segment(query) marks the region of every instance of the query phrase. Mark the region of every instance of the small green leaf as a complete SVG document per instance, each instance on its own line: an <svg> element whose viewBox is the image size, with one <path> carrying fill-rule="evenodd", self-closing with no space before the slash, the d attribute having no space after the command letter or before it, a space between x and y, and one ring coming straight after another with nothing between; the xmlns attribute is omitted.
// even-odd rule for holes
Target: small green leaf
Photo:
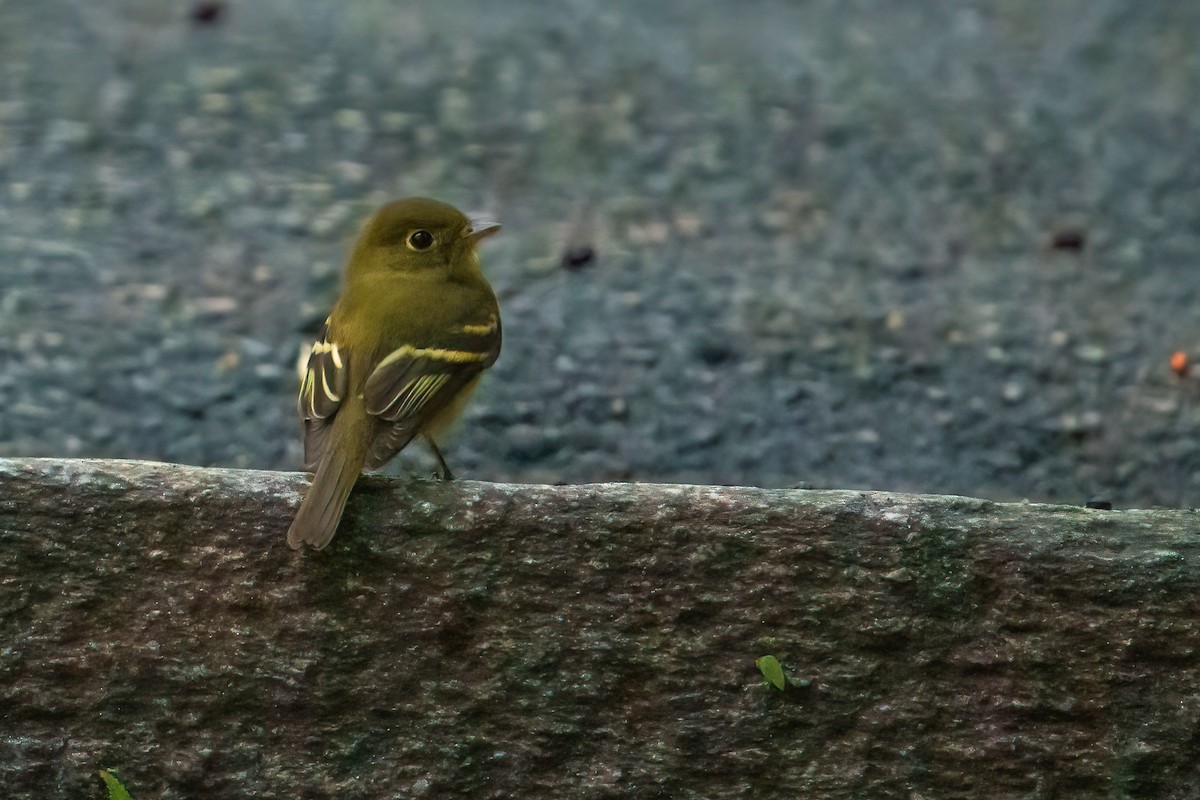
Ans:
<svg viewBox="0 0 1200 800"><path fill-rule="evenodd" d="M117 778L112 770L103 769L98 772L107 787L109 800L132 800L131 796Z"/></svg>
<svg viewBox="0 0 1200 800"><path fill-rule="evenodd" d="M776 657L772 655L766 655L756 660L756 665L768 682L780 691L784 690L786 681L782 666Z"/></svg>

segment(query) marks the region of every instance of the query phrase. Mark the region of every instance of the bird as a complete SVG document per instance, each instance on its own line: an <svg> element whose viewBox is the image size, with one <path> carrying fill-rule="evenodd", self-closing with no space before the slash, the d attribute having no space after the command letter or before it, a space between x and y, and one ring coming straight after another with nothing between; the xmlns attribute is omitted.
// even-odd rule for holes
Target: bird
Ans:
<svg viewBox="0 0 1200 800"><path fill-rule="evenodd" d="M476 249L479 242L499 230L499 222L483 217L470 217L448 204L423 196L383 204L366 220L352 248L345 270L343 289L309 354L296 406L304 427L305 468L313 473L312 482L287 533L288 544L296 550L306 544L319 550L327 546L336 532L353 487L362 471L382 467L419 435L428 443L446 481L454 478L436 441L459 414L484 373L499 357L502 339L499 307L494 292L483 275Z"/></svg>

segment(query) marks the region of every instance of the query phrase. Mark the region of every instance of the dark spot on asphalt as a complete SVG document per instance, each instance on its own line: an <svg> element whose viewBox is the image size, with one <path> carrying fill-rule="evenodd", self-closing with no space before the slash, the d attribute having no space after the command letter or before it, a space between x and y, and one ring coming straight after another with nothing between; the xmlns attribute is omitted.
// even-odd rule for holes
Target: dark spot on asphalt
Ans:
<svg viewBox="0 0 1200 800"><path fill-rule="evenodd" d="M572 271L576 271L592 265L595 261L596 255L594 248L588 245L571 246L564 251L561 260L562 267Z"/></svg>

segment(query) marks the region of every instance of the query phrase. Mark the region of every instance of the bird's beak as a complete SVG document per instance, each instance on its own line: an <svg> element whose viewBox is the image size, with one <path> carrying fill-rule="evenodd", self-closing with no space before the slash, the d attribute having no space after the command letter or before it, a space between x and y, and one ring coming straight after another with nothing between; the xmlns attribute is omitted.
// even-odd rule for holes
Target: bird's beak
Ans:
<svg viewBox="0 0 1200 800"><path fill-rule="evenodd" d="M464 237L471 239L473 243L477 243L481 240L499 231L500 227L500 223L493 218L482 215L472 215L469 217L470 225L464 233Z"/></svg>

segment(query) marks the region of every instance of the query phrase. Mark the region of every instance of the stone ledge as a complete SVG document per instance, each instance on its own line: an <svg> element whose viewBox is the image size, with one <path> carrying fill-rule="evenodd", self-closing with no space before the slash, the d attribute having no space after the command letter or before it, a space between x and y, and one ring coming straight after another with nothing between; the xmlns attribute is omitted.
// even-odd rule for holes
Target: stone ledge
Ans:
<svg viewBox="0 0 1200 800"><path fill-rule="evenodd" d="M12 796L96 797L96 769L116 766L135 797L303 797L738 798L1186 796L1200 783L1200 546L1192 511L1104 511L889 493L624 484L555 487L369 478L360 481L337 539L326 552L292 552L283 538L306 478L299 474L210 469L140 462L0 459L0 782ZM782 693L765 685L754 659L776 654L793 683Z"/></svg>

